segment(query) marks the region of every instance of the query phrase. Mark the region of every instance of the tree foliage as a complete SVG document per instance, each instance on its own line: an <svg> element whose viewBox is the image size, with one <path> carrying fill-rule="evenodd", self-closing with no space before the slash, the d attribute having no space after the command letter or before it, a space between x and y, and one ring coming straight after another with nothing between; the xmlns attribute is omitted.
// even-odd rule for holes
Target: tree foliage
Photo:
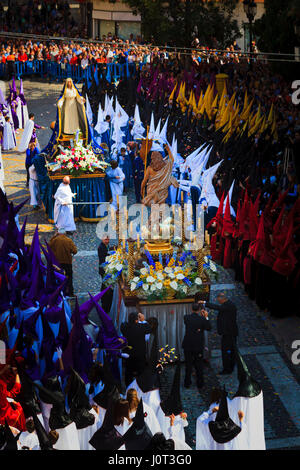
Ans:
<svg viewBox="0 0 300 470"><path fill-rule="evenodd" d="M296 37L293 26L296 22L297 14L299 19L300 9L299 0L265 0L265 13L259 20L255 21L254 28L256 36L259 38L258 43L258 47L261 51L270 52L293 53L296 42Z"/></svg>
<svg viewBox="0 0 300 470"><path fill-rule="evenodd" d="M238 0L169 0L122 0L132 8L133 12L141 15L142 21L142 29L143 35L146 40L153 40L156 44L161 45L166 43L179 46L186 45L190 45L193 38L193 33L198 30L198 36L201 45L225 47L232 43L232 41L240 36L240 34L237 22L233 17L233 12Z"/></svg>

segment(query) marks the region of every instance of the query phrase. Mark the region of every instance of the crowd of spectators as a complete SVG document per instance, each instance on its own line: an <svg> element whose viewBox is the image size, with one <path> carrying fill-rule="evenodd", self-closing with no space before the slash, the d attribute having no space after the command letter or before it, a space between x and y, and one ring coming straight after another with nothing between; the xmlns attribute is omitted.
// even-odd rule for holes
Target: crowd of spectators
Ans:
<svg viewBox="0 0 300 470"><path fill-rule="evenodd" d="M71 13L69 2L64 0L29 0L19 5L12 1L5 12L2 3L0 5L0 22L2 30L19 33L44 34L53 36L82 37L86 37L86 27L82 24L78 24L74 19Z"/></svg>
<svg viewBox="0 0 300 470"><path fill-rule="evenodd" d="M229 96L235 92L241 104L246 88L250 98L261 105L261 112L268 113L273 102L276 109L278 135L280 139L286 139L287 144L299 147L300 129L299 107L292 103L292 91L291 82L286 81L280 74L274 72L270 64L264 59L254 59L252 65L252 71L249 66L249 57L242 53L236 43L231 46L224 51L218 51L193 43L194 48L188 53L183 51L171 49L166 46L160 47L142 43L140 38L131 37L127 40L123 40L108 33L100 42L51 40L36 41L23 39L3 38L0 47L0 62L25 62L35 60L55 62L63 66L68 63L74 66L80 66L84 69L90 65L100 64L99 68L108 63L123 63L127 62L133 66L129 70L136 70L136 79L138 84L141 77L148 77L151 82L151 71L158 67L160 71L170 82L169 93L176 82L180 82L188 71L195 73L203 91L212 80L214 75L221 72L229 74L228 87Z"/></svg>

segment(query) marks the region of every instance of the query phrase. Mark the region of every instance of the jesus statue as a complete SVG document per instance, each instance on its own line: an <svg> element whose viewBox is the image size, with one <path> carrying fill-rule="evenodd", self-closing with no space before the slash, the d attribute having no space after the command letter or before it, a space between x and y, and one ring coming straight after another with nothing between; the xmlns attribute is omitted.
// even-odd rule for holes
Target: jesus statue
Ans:
<svg viewBox="0 0 300 470"><path fill-rule="evenodd" d="M144 194L145 186L148 194L143 198L142 203L149 207L153 204L161 204L165 202L168 196L168 189L171 185L176 188L180 187L177 181L172 175L174 159L168 146L166 146L169 157L164 159L161 153L157 151L153 151L151 155L151 162L146 171L141 187L141 193Z"/></svg>

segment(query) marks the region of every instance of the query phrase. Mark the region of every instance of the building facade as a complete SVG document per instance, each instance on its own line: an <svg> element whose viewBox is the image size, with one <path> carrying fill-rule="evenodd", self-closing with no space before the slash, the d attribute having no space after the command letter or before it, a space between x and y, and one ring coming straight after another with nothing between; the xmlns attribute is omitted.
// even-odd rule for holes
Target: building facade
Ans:
<svg viewBox="0 0 300 470"><path fill-rule="evenodd" d="M250 47L249 22L245 13L243 5L243 0L239 0L237 7L235 8L234 17L237 21L239 26L242 37L237 40L237 44L238 44L242 51L249 51ZM264 0L255 0L257 7L257 13L255 17L254 21L262 17L265 12Z"/></svg>
<svg viewBox="0 0 300 470"><path fill-rule="evenodd" d="M110 33L118 36L123 39L129 39L131 33L134 38L141 35L141 18L139 15L135 16L129 6L125 4L122 0L105 0L107 1L93 0L92 22L93 32L92 34L94 39L101 39L104 35L106 36Z"/></svg>

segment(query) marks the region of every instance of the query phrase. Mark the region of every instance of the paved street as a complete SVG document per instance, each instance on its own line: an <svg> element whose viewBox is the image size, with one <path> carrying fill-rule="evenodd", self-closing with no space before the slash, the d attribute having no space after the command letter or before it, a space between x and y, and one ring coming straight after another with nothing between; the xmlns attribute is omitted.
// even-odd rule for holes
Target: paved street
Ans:
<svg viewBox="0 0 300 470"><path fill-rule="evenodd" d="M224 290L237 306L240 334L238 342L239 348L255 378L259 381L264 391L265 425L267 444L268 449L289 448L300 448L300 366L293 366L291 362L291 345L293 340L300 339L300 318L272 319L267 312L263 312L247 297L241 284L235 282L231 272L220 268L218 282L213 284L211 300L214 301L218 290ZM216 314L212 312L213 329L209 338L211 353L210 367L205 368L205 385L199 395L195 385L189 390L182 389L183 406L188 415L187 441L193 448L195 443L195 421L199 414L207 408L210 388L225 383L229 393L233 395L237 388L236 372L231 376L218 376L217 372L221 369L220 340L216 333ZM74 288L82 302L88 292L95 293L99 290L97 249L99 241L96 235L96 224L77 222L77 234L72 237L79 251L74 260ZM55 103L62 88L62 84L50 84L25 80L24 86L29 112L35 112L35 122L49 129L37 131L41 149L47 143L51 133L49 127L50 123L55 120L56 110ZM30 195L26 187L25 156L14 151L2 153L5 171L5 187L10 200L17 204ZM38 222L41 241L49 239L54 232L53 227L46 219L42 210L33 211L27 202L20 214L20 224L27 215L28 243ZM168 379L164 386L164 390L168 389L173 371L167 373ZM182 368L182 382L184 369Z"/></svg>

